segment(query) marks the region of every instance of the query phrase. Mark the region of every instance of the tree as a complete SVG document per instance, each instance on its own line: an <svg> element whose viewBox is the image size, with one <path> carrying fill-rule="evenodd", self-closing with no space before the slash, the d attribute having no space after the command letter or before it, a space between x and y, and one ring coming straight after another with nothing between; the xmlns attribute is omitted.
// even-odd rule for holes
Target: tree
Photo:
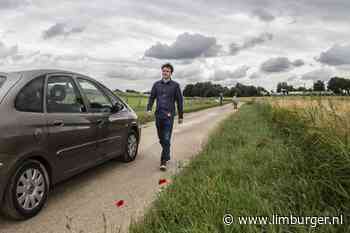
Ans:
<svg viewBox="0 0 350 233"><path fill-rule="evenodd" d="M263 87L248 86L238 83L237 83L235 87L227 88L229 87L224 87L219 84L215 84L210 82L200 82L193 84L189 84L185 86L183 93L184 96L192 97L196 96L205 97L218 97L222 92L225 97L231 97L235 95L240 96L257 96L261 95L266 91Z"/></svg>
<svg viewBox="0 0 350 233"><path fill-rule="evenodd" d="M307 91L307 88L303 87L299 87L294 90L298 91L303 92Z"/></svg>
<svg viewBox="0 0 350 233"><path fill-rule="evenodd" d="M126 92L131 93L135 93L139 94L139 92L135 90L131 89L126 89Z"/></svg>
<svg viewBox="0 0 350 233"><path fill-rule="evenodd" d="M334 77L330 79L327 86L328 90L330 90L334 92L334 93L339 95L344 93L343 92L343 91L347 91L346 92L349 96L350 92L350 80L348 79L338 77Z"/></svg>
<svg viewBox="0 0 350 233"><path fill-rule="evenodd" d="M293 86L292 85L288 85L288 83L286 82L279 82L277 85L276 93L277 91L277 93L281 93L281 92L289 94L288 93L288 92L293 91L295 90Z"/></svg>
<svg viewBox="0 0 350 233"><path fill-rule="evenodd" d="M193 97L193 90L194 86L193 84L189 84L185 86L183 93L184 96Z"/></svg>
<svg viewBox="0 0 350 233"><path fill-rule="evenodd" d="M316 81L313 85L313 91L325 91L325 85L323 81L320 80Z"/></svg>

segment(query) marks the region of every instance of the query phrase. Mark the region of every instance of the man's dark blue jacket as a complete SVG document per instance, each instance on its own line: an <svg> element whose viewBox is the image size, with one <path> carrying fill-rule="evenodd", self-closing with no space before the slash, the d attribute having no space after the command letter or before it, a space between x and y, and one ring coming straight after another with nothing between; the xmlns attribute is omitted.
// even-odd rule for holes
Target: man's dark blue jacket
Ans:
<svg viewBox="0 0 350 233"><path fill-rule="evenodd" d="M152 88L147 107L147 111L151 111L153 104L155 99L157 99L156 114L161 117L169 117L169 114L172 118L176 115L175 108L175 101L177 104L177 108L180 120L183 118L183 96L180 87L178 83L170 79L168 82L164 82L163 79L154 83Z"/></svg>

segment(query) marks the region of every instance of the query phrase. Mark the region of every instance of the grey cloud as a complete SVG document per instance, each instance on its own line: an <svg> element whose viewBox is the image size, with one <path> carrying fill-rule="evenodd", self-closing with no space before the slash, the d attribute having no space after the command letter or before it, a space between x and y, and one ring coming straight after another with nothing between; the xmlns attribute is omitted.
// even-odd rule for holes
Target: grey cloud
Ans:
<svg viewBox="0 0 350 233"><path fill-rule="evenodd" d="M215 70L212 80L217 81L223 81L229 79L238 79L243 78L247 75L247 71L251 68L248 66L244 65L240 67L233 71L225 70Z"/></svg>
<svg viewBox="0 0 350 233"><path fill-rule="evenodd" d="M164 44L158 42L157 44L146 50L144 55L148 57L152 57L160 59L191 59L199 57L210 57L217 56L220 51L222 46L217 44L216 38L204 36L200 34L193 34L185 33L180 35L179 35L174 43L170 45Z"/></svg>
<svg viewBox="0 0 350 233"><path fill-rule="evenodd" d="M267 22L273 21L275 18L276 17L271 14L271 13L264 9L257 9L253 11L252 14L257 17L261 20Z"/></svg>
<svg viewBox="0 0 350 233"><path fill-rule="evenodd" d="M234 55L238 54L241 49L241 46L236 43L231 43L229 47L230 51L231 56L232 55Z"/></svg>
<svg viewBox="0 0 350 233"><path fill-rule="evenodd" d="M244 41L242 45L240 45L236 43L231 43L229 47L231 56L232 55L236 55L242 50L248 49L256 46L265 42L269 41L273 39L273 34L266 32L254 37L248 38Z"/></svg>
<svg viewBox="0 0 350 233"><path fill-rule="evenodd" d="M51 27L43 32L43 38L45 39L49 39L60 35L64 35L65 31L65 24L61 23L57 23Z"/></svg>
<svg viewBox="0 0 350 233"><path fill-rule="evenodd" d="M321 53L320 56L317 60L322 63L330 65L338 66L339 65L346 65L350 64L350 44L346 45L335 45L329 49L324 52Z"/></svg>
<svg viewBox="0 0 350 233"><path fill-rule="evenodd" d="M72 34L79 33L83 32L85 29L85 27L77 27L69 28L67 24L65 23L56 23L56 24L52 26L48 29L43 32L43 35L42 35L45 40L53 38L59 36L67 36Z"/></svg>
<svg viewBox="0 0 350 233"><path fill-rule="evenodd" d="M299 67L304 65L304 61L300 59L298 59L292 62L286 57L277 57L275 58L271 58L261 64L260 69L265 72L270 73L280 72L287 71L295 67Z"/></svg>
<svg viewBox="0 0 350 233"><path fill-rule="evenodd" d="M262 63L260 69L265 72L271 73L278 72L286 71L290 69L291 67L291 63L288 58L284 57L278 57L276 58L272 58Z"/></svg>
<svg viewBox="0 0 350 233"><path fill-rule="evenodd" d="M296 60L292 63L295 67L299 67L305 65L305 63L302 59L298 59Z"/></svg>
<svg viewBox="0 0 350 233"><path fill-rule="evenodd" d="M253 47L257 45L273 39L273 35L270 33L262 33L262 34L256 37L249 38L247 41L245 41L242 47L243 48L249 48Z"/></svg>
<svg viewBox="0 0 350 233"><path fill-rule="evenodd" d="M315 81L318 80L327 81L334 75L334 71L332 69L326 68L322 68L309 72L305 73L301 78L303 80L311 80Z"/></svg>
<svg viewBox="0 0 350 233"><path fill-rule="evenodd" d="M66 33L67 34L68 33L69 34L80 33L84 31L85 29L85 27L81 27L83 26L79 27L75 27L71 29L71 30Z"/></svg>
<svg viewBox="0 0 350 233"><path fill-rule="evenodd" d="M260 73L256 72L252 73L249 77L249 79L258 79L262 78L262 75Z"/></svg>

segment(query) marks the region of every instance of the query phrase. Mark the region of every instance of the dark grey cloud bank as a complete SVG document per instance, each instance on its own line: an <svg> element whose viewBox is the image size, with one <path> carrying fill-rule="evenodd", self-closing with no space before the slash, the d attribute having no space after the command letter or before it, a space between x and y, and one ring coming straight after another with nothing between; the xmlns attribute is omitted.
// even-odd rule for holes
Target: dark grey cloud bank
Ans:
<svg viewBox="0 0 350 233"><path fill-rule="evenodd" d="M274 73L288 71L295 67L299 67L303 65L304 65L304 61L300 59L298 59L292 62L286 57L278 57L274 58L271 58L262 63L260 67L261 71L263 71L267 73Z"/></svg>
<svg viewBox="0 0 350 233"><path fill-rule="evenodd" d="M216 38L212 37L208 37L200 34L195 34L183 33L177 37L175 42L171 45L163 44L159 42L157 44L146 50L144 55L147 57L151 57L161 59L190 59L200 57L210 57L217 56L220 51L222 46L217 44Z"/></svg>
<svg viewBox="0 0 350 233"><path fill-rule="evenodd" d="M79 33L83 32L85 29L85 27L71 27L71 28L65 23L56 23L56 24L52 26L43 32L42 37L47 40L58 36L68 36L72 34Z"/></svg>
<svg viewBox="0 0 350 233"><path fill-rule="evenodd" d="M321 53L319 58L315 60L317 60L322 63L329 65L335 66L342 65L349 65L350 63L350 44L347 45L335 45L329 49Z"/></svg>

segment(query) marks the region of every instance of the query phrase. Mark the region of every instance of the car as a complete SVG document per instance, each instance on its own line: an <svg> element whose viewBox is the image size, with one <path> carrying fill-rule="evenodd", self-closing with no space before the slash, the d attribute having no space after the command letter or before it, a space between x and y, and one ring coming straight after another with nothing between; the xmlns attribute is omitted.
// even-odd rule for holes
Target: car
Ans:
<svg viewBox="0 0 350 233"><path fill-rule="evenodd" d="M5 73L0 73L0 203L1 211L4 215L13 219L24 220L32 217L39 213L45 204L51 187L61 181L92 167L114 158L120 158L125 162L134 161L138 153L138 149L141 136L141 126L134 110L118 96L105 86L94 79L82 74L59 70L29 70L24 71Z"/></svg>

